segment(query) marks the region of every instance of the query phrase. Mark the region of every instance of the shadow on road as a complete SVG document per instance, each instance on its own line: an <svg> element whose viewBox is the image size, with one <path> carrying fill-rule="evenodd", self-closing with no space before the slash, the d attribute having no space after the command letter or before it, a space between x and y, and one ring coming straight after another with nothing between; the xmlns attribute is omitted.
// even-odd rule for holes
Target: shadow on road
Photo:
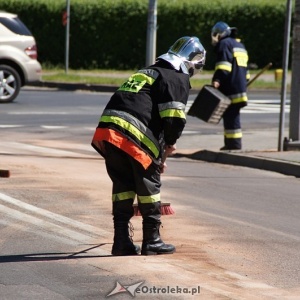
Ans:
<svg viewBox="0 0 300 300"><path fill-rule="evenodd" d="M34 253L28 254L8 255L0 256L0 263L18 262L39 261L48 261L65 260L72 259L93 258L106 257L110 257L113 255L83 255L86 253L91 250L107 245L108 244L104 243L102 244L96 245L78 252L54 253Z"/></svg>

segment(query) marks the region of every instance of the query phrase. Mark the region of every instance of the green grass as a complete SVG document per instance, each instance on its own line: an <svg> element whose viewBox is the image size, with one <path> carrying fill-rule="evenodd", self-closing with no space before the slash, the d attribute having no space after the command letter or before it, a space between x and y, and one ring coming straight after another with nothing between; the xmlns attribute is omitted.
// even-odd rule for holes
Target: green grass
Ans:
<svg viewBox="0 0 300 300"><path fill-rule="evenodd" d="M130 74L119 72L112 72L114 73L102 71L97 72L93 71L68 71L68 73L62 70L58 71L44 71L43 69L42 80L45 81L59 82L76 83L96 84L115 85L121 85L127 78Z"/></svg>
<svg viewBox="0 0 300 300"><path fill-rule="evenodd" d="M64 69L44 69L43 67L42 80L45 81L57 82L76 83L97 84L102 85L113 85L120 86L135 70L122 71L114 70L70 70L66 73ZM251 85L248 89L257 89L262 90L269 89L276 90L280 91L281 87L281 80L275 81L274 70L270 70L263 73L265 76L258 77ZM191 85L193 89L199 89L206 84L210 84L213 72L211 71L204 71L191 79ZM252 76L250 77L253 78L260 70L256 70L251 72ZM289 90L290 86L288 85L287 89Z"/></svg>

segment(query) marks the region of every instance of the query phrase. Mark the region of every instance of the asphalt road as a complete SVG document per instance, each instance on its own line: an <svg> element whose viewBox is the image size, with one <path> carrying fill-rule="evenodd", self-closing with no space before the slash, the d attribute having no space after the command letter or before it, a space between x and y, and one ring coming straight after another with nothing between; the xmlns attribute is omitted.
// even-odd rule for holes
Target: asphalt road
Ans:
<svg viewBox="0 0 300 300"><path fill-rule="evenodd" d="M300 192L299 179L271 172L190 160L185 158L168 158L168 170L163 176L163 201L170 202L177 213L172 216L164 216L162 234L166 241L176 244L177 252L172 256L115 258L109 256L113 231L110 210L110 183L105 172L103 161L90 146L90 141L101 112L111 94L51 91L27 91L22 91L17 102L0 106L0 166L12 170L11 178L0 178L0 294L6 299L103 299L113 288L116 281L125 284L131 284L142 281L147 285L192 287L201 286L201 293L197 296L177 294L171 296L180 299L277 299L297 299L300 293L299 281L300 277L300 233L298 196ZM255 131L258 122L268 130L277 124L277 114L271 112L274 107L269 103L244 114L244 125ZM218 134L219 128L206 124L200 127L199 121L192 118L187 126L187 131L200 132L209 136ZM141 243L141 220L136 216L133 220L135 231L134 241ZM115 299L131 299L129 294L117 295ZM158 295L152 299L170 299L170 295ZM154 295L145 296L148 300Z"/></svg>
<svg viewBox="0 0 300 300"><path fill-rule="evenodd" d="M54 129L64 125L64 131L68 131L70 127L75 127L79 130L83 128L74 138L80 138L81 133L85 133L85 128L93 130L97 123L100 115L111 94L109 93L69 92L43 89L39 91L34 91L30 89L23 89L20 95L13 103L1 104L1 122L7 125L13 126L19 123L21 124L20 129L25 128L31 131L40 130L41 126L48 126ZM276 92L253 92L249 94L249 106L242 110L242 124L245 130L273 130L278 128L278 116L280 99L280 95ZM209 135L221 133L221 141L223 128L221 123L217 125L206 123L196 118L188 116L185 130L185 134L195 133L195 135L200 134L205 134ZM187 111L196 95L190 95ZM287 106L286 114L289 112L289 106Z"/></svg>

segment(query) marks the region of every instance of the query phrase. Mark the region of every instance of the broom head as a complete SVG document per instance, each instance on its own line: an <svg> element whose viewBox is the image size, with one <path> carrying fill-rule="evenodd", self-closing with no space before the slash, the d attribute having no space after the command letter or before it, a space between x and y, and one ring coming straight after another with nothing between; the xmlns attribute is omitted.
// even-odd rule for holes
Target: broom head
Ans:
<svg viewBox="0 0 300 300"><path fill-rule="evenodd" d="M161 215L171 215L175 214L175 212L172 208L170 204L171 203L161 203ZM141 216L141 214L138 207L138 204L133 204L134 212L134 216Z"/></svg>

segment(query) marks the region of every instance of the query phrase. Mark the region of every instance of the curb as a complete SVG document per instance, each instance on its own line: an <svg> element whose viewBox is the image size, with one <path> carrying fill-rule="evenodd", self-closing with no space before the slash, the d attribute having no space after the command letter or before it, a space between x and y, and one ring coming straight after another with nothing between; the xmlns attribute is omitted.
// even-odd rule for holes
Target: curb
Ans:
<svg viewBox="0 0 300 300"><path fill-rule="evenodd" d="M118 85L105 85L99 84L77 83L66 83L62 82L42 81L39 81L35 82L27 83L26 85L31 87L50 88L55 88L57 89L71 91L82 90L98 92L110 92L112 93L116 91L119 87ZM199 93L200 89L191 88L189 93L190 95L194 95ZM263 90L259 89L259 90L252 89L252 91L259 92L265 92L270 90Z"/></svg>
<svg viewBox="0 0 300 300"><path fill-rule="evenodd" d="M114 85L103 85L79 83L73 83L53 82L43 81L40 81L36 82L29 83L26 85L32 87L49 88L54 88L62 90L72 91L79 90L83 90L97 92L110 92L112 93L116 91L119 87L120 86ZM190 91L190 95L199 93L199 89L191 89Z"/></svg>
<svg viewBox="0 0 300 300"><path fill-rule="evenodd" d="M118 87L114 85L98 85L79 83L70 83L54 82L38 81L40 82L36 82L27 84L28 86L35 87L39 87L54 88L64 90L72 91L79 90L83 90L101 92L115 92Z"/></svg>
<svg viewBox="0 0 300 300"><path fill-rule="evenodd" d="M298 178L300 177L300 164L289 162L285 162L272 159L266 158L268 159L251 156L244 156L241 154L224 153L211 151L207 150L201 150L194 153L188 154L183 154L177 153L172 157L187 157L191 159L204 161L209 162L225 164L233 165L252 168L276 172L286 175L294 176Z"/></svg>
<svg viewBox="0 0 300 300"><path fill-rule="evenodd" d="M173 157L187 157L191 159L217 163L233 165L246 167L259 169L269 171L277 172L286 175L294 176L298 178L300 177L300 164L295 163L291 162L285 162L268 158L263 158L251 156L247 155L246 157L243 153L231 153L217 152L206 150L201 150L191 154L187 154L179 153L173 155ZM78 83L69 83L55 82L39 81L27 85L32 87L51 88L70 91L81 90L96 92L107 92L114 93L119 87L115 85L101 85ZM189 94L197 94L200 90L191 89Z"/></svg>

